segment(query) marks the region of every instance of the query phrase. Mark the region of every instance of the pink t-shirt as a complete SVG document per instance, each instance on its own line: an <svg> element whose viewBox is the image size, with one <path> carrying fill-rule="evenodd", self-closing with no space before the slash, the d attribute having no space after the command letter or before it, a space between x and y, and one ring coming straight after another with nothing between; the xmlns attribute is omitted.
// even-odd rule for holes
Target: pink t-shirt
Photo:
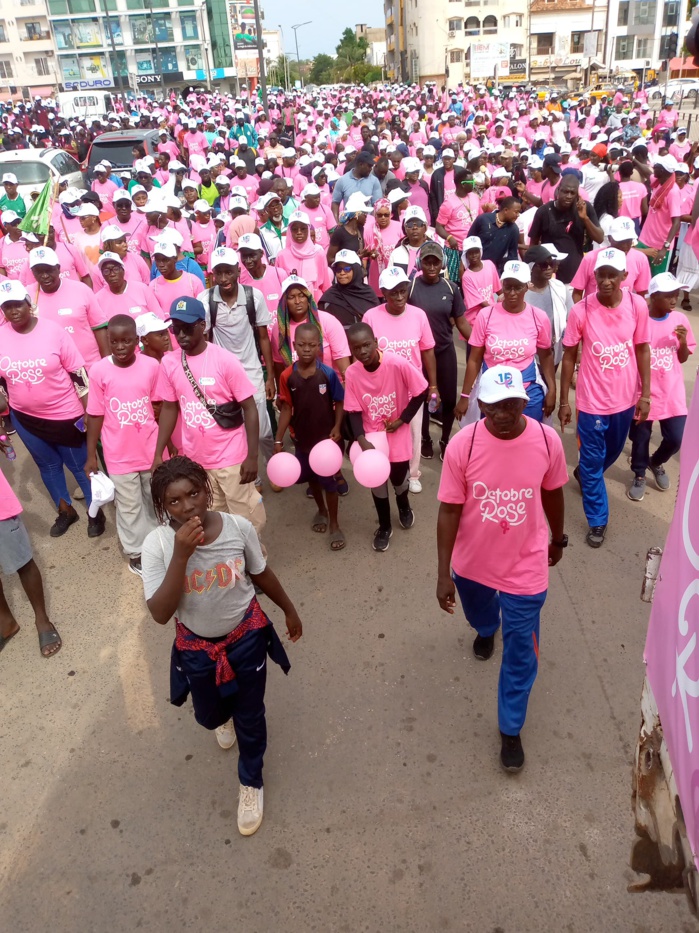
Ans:
<svg viewBox="0 0 699 933"><path fill-rule="evenodd" d="M435 347L435 340L426 314L421 308L408 304L400 315L389 314L384 304L366 311L361 323L369 325L373 331L381 351L388 351L401 356L422 372L422 361L421 352Z"/></svg>
<svg viewBox="0 0 699 933"><path fill-rule="evenodd" d="M29 254L26 249L25 243L22 239L13 243L8 236L4 236L0 242L0 265L6 269L7 277L11 279L19 279L23 269L28 267L29 261Z"/></svg>
<svg viewBox="0 0 699 933"><path fill-rule="evenodd" d="M152 402L161 400L157 390L160 368L157 361L139 352L133 364L126 368L115 365L111 356L102 359L91 370L87 411L89 415L104 417L101 435L106 464L109 472L117 475L150 470L155 452L158 428L153 411Z"/></svg>
<svg viewBox="0 0 699 933"><path fill-rule="evenodd" d="M219 469L243 463L248 453L245 427L222 429L195 394L183 369L180 349L165 355L161 363L158 391L164 401L179 402L182 433L182 453L196 460L206 469ZM218 345L208 344L203 353L187 356L188 366L203 395L219 404L224 404L234 399L240 402L254 395L254 388L241 364L233 354Z"/></svg>
<svg viewBox="0 0 699 933"><path fill-rule="evenodd" d="M647 293L651 278L650 264L646 256L637 249L632 248L627 254L627 277L623 282L623 287L638 293ZM598 251L591 251L584 254L583 259L571 283L573 289L582 291L586 294L591 293L596 293L597 288L594 273L595 262L598 255Z"/></svg>
<svg viewBox="0 0 699 933"><path fill-rule="evenodd" d="M323 361L327 366L337 369L334 362L339 359L347 358L351 356L344 328L340 322L332 315L327 312L317 310L315 314L321 326L323 342ZM279 363L285 362L279 350L279 333L278 324L276 318L270 333L273 361ZM290 321L290 341L292 353L292 362L296 361L297 357L293 347L294 337L297 323ZM256 283L253 287L260 288Z"/></svg>
<svg viewBox="0 0 699 933"><path fill-rule="evenodd" d="M0 470L0 521L18 516L23 510L21 504L16 496L4 474Z"/></svg>
<svg viewBox="0 0 699 933"><path fill-rule="evenodd" d="M84 410L69 374L80 370L84 365L81 355L64 329L52 321L39 319L31 333L19 334L10 325L2 326L2 347L0 351L0 373L7 381L10 406L29 415L55 420L77 419L83 415Z"/></svg>
<svg viewBox="0 0 699 933"><path fill-rule="evenodd" d="M184 296L195 297L204 290L204 286L199 278L191 273L182 270L180 278L173 280L167 280L161 275L156 276L149 285L162 311L160 316L164 319L169 317L172 302Z"/></svg>
<svg viewBox="0 0 699 933"><path fill-rule="evenodd" d="M687 330L687 343L690 353L694 352L696 343L689 320L682 312L674 310L661 319L649 317L650 327L651 377L651 405L648 419L654 421L687 414L686 392L681 364L678 358L679 341L673 332L677 326L684 326ZM638 390L640 396L640 380Z"/></svg>
<svg viewBox="0 0 699 933"><path fill-rule="evenodd" d="M98 303L93 292L83 283L66 279L61 281L59 288L52 294L39 289L36 304L37 315L41 318L53 321L62 327L72 338L83 360L88 372L93 364L99 361L101 357L93 331L106 325L108 320L104 310Z"/></svg>
<svg viewBox="0 0 699 933"><path fill-rule="evenodd" d="M548 527L541 499L541 489L553 490L564 486L568 478L563 446L555 430L526 417L526 428L519 437L505 440L492 436L483 420L467 426L452 438L446 450L438 494L439 502L463 506L452 556L452 569L456 574L505 593L517 595L536 595L548 589Z"/></svg>
<svg viewBox="0 0 699 933"><path fill-rule="evenodd" d="M488 368L497 365L511 365L524 372L532 363L539 349L552 348L551 325L545 312L526 303L523 311L518 313L509 313L500 302L492 308L485 309L477 315L469 341L471 346L484 348L484 362Z"/></svg>
<svg viewBox="0 0 699 933"><path fill-rule="evenodd" d="M210 219L207 224L203 225L196 221L192 222L191 239L193 244L198 243L202 244L203 252L195 257L200 264L206 267L209 263L210 255L214 250L218 234L214 221Z"/></svg>
<svg viewBox="0 0 699 933"><path fill-rule="evenodd" d="M454 177L454 173L453 169L450 171L445 171L444 176L444 196L445 200L455 194L456 187Z"/></svg>
<svg viewBox="0 0 699 933"><path fill-rule="evenodd" d="M277 318L278 307L282 292L282 283L286 276L277 270L275 266L263 266L264 273L261 279L254 279L250 274L245 266L241 262L240 271L240 282L258 289L264 297L269 312L272 317L272 322L268 327L270 337Z"/></svg>
<svg viewBox="0 0 699 933"><path fill-rule="evenodd" d="M345 395L344 406L346 411L361 412L365 432L383 431L387 421L394 421L401 415L411 398L421 394L427 389L428 384L421 371L411 364L402 356L392 353L383 353L379 367L373 372L368 372L360 362L350 364L345 374ZM409 461L412 455L412 444L409 424L405 424L396 431L387 435L389 447L389 461L394 462Z"/></svg>
<svg viewBox="0 0 699 933"><path fill-rule="evenodd" d="M496 267L491 261L486 259L482 261L483 268L476 272L466 268L462 277L462 285L467 318L473 326L480 309L480 305L485 302L489 305L494 304L494 296L501 290L501 284Z"/></svg>
<svg viewBox="0 0 699 933"><path fill-rule="evenodd" d="M672 224L672 219L681 216L681 204L680 191L676 184L673 184L669 191L660 208L653 207L649 200L649 208L639 237L644 245L659 250L667 240Z"/></svg>
<svg viewBox="0 0 699 933"><path fill-rule="evenodd" d="M124 291L120 294L115 294L106 286L96 293L96 300L104 310L109 320L118 314L125 314L134 318L150 310L163 320L167 317L164 313L153 292L149 287L138 281L126 281Z"/></svg>
<svg viewBox="0 0 699 933"><path fill-rule="evenodd" d="M594 293L573 306L568 317L563 342L564 346L575 346L582 341L582 350L576 389L576 410L596 415L607 415L627 410L635 404L639 397L635 345L650 343L650 327L648 311L645 300L623 289L621 303L615 308L607 308L600 303Z"/></svg>
<svg viewBox="0 0 699 933"><path fill-rule="evenodd" d="M454 194L446 197L439 209L436 222L443 224L449 235L456 237L460 250L469 230L479 214L480 208L480 202L478 196L474 193L470 193L464 198L459 198Z"/></svg>
<svg viewBox="0 0 699 933"><path fill-rule="evenodd" d="M647 190L645 185L639 182L631 181L624 181L619 183L622 196L622 204L619 210L620 216L624 216L634 220L641 217L641 207L643 199L647 196Z"/></svg>
<svg viewBox="0 0 699 933"><path fill-rule="evenodd" d="M197 131L193 133L187 131L182 137L182 144L184 149L191 155L205 155L209 145L204 133Z"/></svg>
<svg viewBox="0 0 699 933"><path fill-rule="evenodd" d="M127 223L120 222L116 216L110 220L110 224L115 225L121 229L126 236L128 251L139 255L141 251L150 252L149 244L144 243L144 238L148 229L148 225L145 216L137 213L134 211Z"/></svg>

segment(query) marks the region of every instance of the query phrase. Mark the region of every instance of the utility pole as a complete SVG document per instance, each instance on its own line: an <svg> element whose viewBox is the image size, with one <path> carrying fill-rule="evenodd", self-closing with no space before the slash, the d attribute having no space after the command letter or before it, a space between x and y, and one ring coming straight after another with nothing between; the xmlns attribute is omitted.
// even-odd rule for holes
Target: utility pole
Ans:
<svg viewBox="0 0 699 933"><path fill-rule="evenodd" d="M114 60L115 77L119 90L124 101L126 98L121 70L117 56L117 52L112 27L112 22L108 8L107 0L104 0L104 12L110 39L110 43ZM119 21L117 16L117 23Z"/></svg>
<svg viewBox="0 0 699 933"><path fill-rule="evenodd" d="M267 87L265 70L264 51L264 43L262 31L261 19L258 0L254 0L254 6L256 27L258 56L259 72L262 91L262 97L264 110L266 115L269 113Z"/></svg>
<svg viewBox="0 0 699 933"><path fill-rule="evenodd" d="M294 25L291 27L294 32L296 49L297 60L299 67L299 75L301 86L302 88L304 85L303 76L301 68L298 47L298 43L297 30L303 26L308 25L312 23L312 21L307 21L300 24Z"/></svg>

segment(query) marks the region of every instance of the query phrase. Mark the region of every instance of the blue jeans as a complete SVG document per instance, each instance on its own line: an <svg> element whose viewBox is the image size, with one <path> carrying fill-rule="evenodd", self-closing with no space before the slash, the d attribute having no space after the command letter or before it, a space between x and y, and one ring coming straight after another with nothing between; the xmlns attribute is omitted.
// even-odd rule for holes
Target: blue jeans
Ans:
<svg viewBox="0 0 699 933"><path fill-rule="evenodd" d="M611 415L596 415L578 411L577 431L579 443L579 473L582 491L584 511L590 528L608 525L609 513L609 505L603 473L618 459L623 450L633 418L635 406Z"/></svg>
<svg viewBox="0 0 699 933"><path fill-rule="evenodd" d="M682 415L659 420L662 440L652 457L649 452L653 422L648 420L640 423L633 422L630 429L629 436L632 442L631 468L636 476L645 476L647 470L650 465L661 466L680 450L687 415Z"/></svg>
<svg viewBox="0 0 699 933"><path fill-rule="evenodd" d="M467 621L481 637L494 636L502 621L503 654L499 677L498 696L498 718L500 731L507 735L518 735L525 722L528 700L538 669L540 614L547 595L547 590L535 595L518 595L501 592L454 573L452 575Z"/></svg>
<svg viewBox="0 0 699 933"><path fill-rule="evenodd" d="M72 501L67 487L64 466L70 470L84 494L86 507L91 504L91 482L84 469L87 456L86 441L79 447L71 447L50 443L35 436L20 424L16 417L12 421L17 433L37 465L42 479L57 508L61 499L70 505Z"/></svg>

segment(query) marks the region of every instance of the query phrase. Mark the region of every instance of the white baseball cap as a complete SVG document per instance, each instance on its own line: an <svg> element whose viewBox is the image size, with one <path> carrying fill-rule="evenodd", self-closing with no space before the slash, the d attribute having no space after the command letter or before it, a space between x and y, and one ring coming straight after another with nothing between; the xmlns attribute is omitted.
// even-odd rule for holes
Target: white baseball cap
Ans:
<svg viewBox="0 0 699 933"><path fill-rule="evenodd" d="M446 147L448 148L443 149L441 153L442 158L447 157L455 158L455 153L453 149L449 147Z"/></svg>
<svg viewBox="0 0 699 933"><path fill-rule="evenodd" d="M21 219L19 215L15 211L11 210L4 210L0 215L0 221L5 225L13 223Z"/></svg>
<svg viewBox="0 0 699 933"><path fill-rule="evenodd" d="M608 236L616 242L621 242L628 240L637 241L635 226L633 222L629 217L619 216L611 222Z"/></svg>
<svg viewBox="0 0 699 933"><path fill-rule="evenodd" d="M389 291L401 285L410 281L403 269L397 266L390 266L383 271L379 278L379 287L380 289Z"/></svg>
<svg viewBox="0 0 699 933"><path fill-rule="evenodd" d="M370 206L368 197L358 191L356 191L349 196L346 201L343 209L348 212L363 213L372 214L374 209Z"/></svg>
<svg viewBox="0 0 699 933"><path fill-rule="evenodd" d="M308 183L302 190L301 194L303 198L310 197L314 197L320 195L320 188L314 183Z"/></svg>
<svg viewBox="0 0 699 933"><path fill-rule="evenodd" d="M57 254L53 249L46 247L38 247L30 251L29 260L30 269L39 264L53 266L59 266L60 264Z"/></svg>
<svg viewBox="0 0 699 933"><path fill-rule="evenodd" d="M613 248L609 248L598 251L594 267L595 271L602 267L609 266L618 271L624 272L627 269L626 254L620 250Z"/></svg>
<svg viewBox="0 0 699 933"><path fill-rule="evenodd" d="M310 218L308 214L304 211L299 210L295 210L290 214L288 222L289 226L294 223L300 223L310 227Z"/></svg>
<svg viewBox="0 0 699 933"><path fill-rule="evenodd" d="M677 169L677 162L672 154L668 154L664 156L658 156L655 158L654 165L659 165L669 173L674 173Z"/></svg>
<svg viewBox="0 0 699 933"><path fill-rule="evenodd" d="M231 198L229 204L229 212L238 209L247 212L249 208L247 201L244 197L238 195Z"/></svg>
<svg viewBox="0 0 699 933"><path fill-rule="evenodd" d="M342 249L337 252L332 264L334 266L341 263L352 265L361 265L361 260L355 251L347 249Z"/></svg>
<svg viewBox="0 0 699 933"><path fill-rule="evenodd" d="M169 258L175 257L177 254L177 247L171 239L166 240L158 239L153 248L153 254L159 254Z"/></svg>
<svg viewBox="0 0 699 933"><path fill-rule="evenodd" d="M99 217L99 210L94 204L90 203L83 203L77 212L77 216L80 217L94 216Z"/></svg>
<svg viewBox="0 0 699 933"><path fill-rule="evenodd" d="M263 250L262 242L259 236L253 233L246 233L239 237L238 244L238 249L240 250L245 249L253 251Z"/></svg>
<svg viewBox="0 0 699 933"><path fill-rule="evenodd" d="M472 249L479 249L482 253L482 243L481 239L477 236L469 236L464 239L463 246L463 251L464 253Z"/></svg>
<svg viewBox="0 0 699 933"><path fill-rule="evenodd" d="M530 280L530 270L528 264L520 261L507 261L504 266L503 271L500 277L502 282L508 278L513 278L524 284L529 284Z"/></svg>
<svg viewBox="0 0 699 933"><path fill-rule="evenodd" d="M427 219L424 211L421 207L414 205L408 208L403 215L402 222L404 226L406 225L409 220L417 220L426 225L427 225Z"/></svg>
<svg viewBox="0 0 699 933"><path fill-rule="evenodd" d="M163 331L168 329L170 325L169 320L163 320L157 316L154 312L150 311L138 315L135 319L137 334L140 337L144 337L150 333Z"/></svg>
<svg viewBox="0 0 699 933"><path fill-rule="evenodd" d="M297 275L292 273L282 283L282 294L286 292L290 288L294 286L300 287L306 290L310 291L306 280Z"/></svg>
<svg viewBox="0 0 699 933"><path fill-rule="evenodd" d="M17 184L18 180L16 175L8 172L3 174L0 180L0 184L10 183L13 184Z"/></svg>
<svg viewBox="0 0 699 933"><path fill-rule="evenodd" d="M212 252L210 262L212 270L218 266L224 264L234 266L239 266L239 258L238 254L234 249L226 247L219 247Z"/></svg>
<svg viewBox="0 0 699 933"><path fill-rule="evenodd" d="M208 213L212 211L212 208L208 201L204 199L199 199L195 201L193 207L195 211L202 213Z"/></svg>
<svg viewBox="0 0 699 933"><path fill-rule="evenodd" d="M522 374L516 367L500 365L494 365L481 375L477 399L486 404L492 404L511 399L520 399L528 401L529 397L524 388Z"/></svg>
<svg viewBox="0 0 699 933"><path fill-rule="evenodd" d="M681 289L682 285L672 273L668 272L664 272L657 275L652 278L649 287L649 294L662 293L671 293Z"/></svg>
<svg viewBox="0 0 699 933"><path fill-rule="evenodd" d="M115 262L123 267L124 264L121 258L115 252L107 251L100 255L98 262L98 266L102 266L106 262Z"/></svg>
<svg viewBox="0 0 699 933"><path fill-rule="evenodd" d="M5 302L29 300L29 296L26 289L22 283L14 279L8 279L0 283L0 308Z"/></svg>
<svg viewBox="0 0 699 933"><path fill-rule="evenodd" d="M119 239L126 236L126 233L119 227L115 224L109 224L101 229L100 234L101 243L105 243L106 241Z"/></svg>
<svg viewBox="0 0 699 933"><path fill-rule="evenodd" d="M118 201L127 201L132 202L132 198L130 193L125 189L119 189L114 193L112 201L115 203Z"/></svg>

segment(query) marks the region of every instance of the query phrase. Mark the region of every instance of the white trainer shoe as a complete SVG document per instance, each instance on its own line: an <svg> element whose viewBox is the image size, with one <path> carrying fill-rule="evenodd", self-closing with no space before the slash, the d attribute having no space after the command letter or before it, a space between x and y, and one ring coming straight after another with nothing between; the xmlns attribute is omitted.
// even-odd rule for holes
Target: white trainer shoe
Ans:
<svg viewBox="0 0 699 933"><path fill-rule="evenodd" d="M241 784L240 790L237 821L239 832L245 836L250 836L258 830L262 822L263 816L263 787L259 789Z"/></svg>
<svg viewBox="0 0 699 933"><path fill-rule="evenodd" d="M422 493L422 484L418 478L409 478L409 492L415 494Z"/></svg>
<svg viewBox="0 0 699 933"><path fill-rule="evenodd" d="M219 745L222 749L229 749L236 743L236 736L232 719L215 729L216 738Z"/></svg>

